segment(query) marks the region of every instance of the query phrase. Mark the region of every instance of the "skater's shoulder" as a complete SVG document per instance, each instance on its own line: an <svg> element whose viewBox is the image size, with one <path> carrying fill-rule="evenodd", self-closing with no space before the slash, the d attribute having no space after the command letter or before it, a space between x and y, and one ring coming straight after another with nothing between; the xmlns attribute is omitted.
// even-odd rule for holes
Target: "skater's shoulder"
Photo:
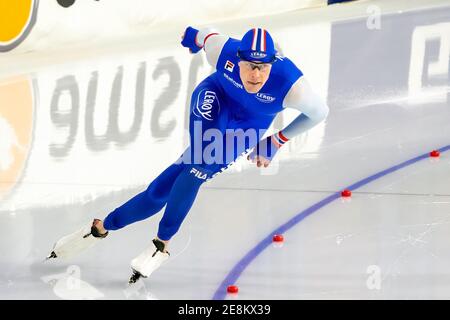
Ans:
<svg viewBox="0 0 450 320"><path fill-rule="evenodd" d="M291 85L298 79L303 76L303 72L296 65L296 64L286 57L277 55L277 57L275 61L272 65L270 77L271 79L279 84L283 83L284 84L289 87Z"/></svg>
<svg viewBox="0 0 450 320"><path fill-rule="evenodd" d="M275 61L274 61L272 70L275 72L287 74L294 73L302 70L289 58L283 55L277 53L276 57Z"/></svg>
<svg viewBox="0 0 450 320"><path fill-rule="evenodd" d="M237 58L237 52L239 48L241 41L231 37L229 38L228 38L224 45L222 50L222 54L224 54L232 56Z"/></svg>

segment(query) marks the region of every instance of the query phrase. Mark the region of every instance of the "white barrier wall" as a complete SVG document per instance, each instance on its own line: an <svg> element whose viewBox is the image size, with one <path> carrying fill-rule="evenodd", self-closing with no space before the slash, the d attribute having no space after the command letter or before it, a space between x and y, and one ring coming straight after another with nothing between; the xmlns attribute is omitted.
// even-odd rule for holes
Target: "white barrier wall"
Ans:
<svg viewBox="0 0 450 320"><path fill-rule="evenodd" d="M65 8L58 2L74 2L67 0L17 0L10 3L12 13L22 10L34 10L34 27L22 36L14 37L0 34L0 52L24 52L51 49L70 44L87 42L92 43L110 39L118 40L125 37L133 37L166 29L182 29L188 25L203 25L233 19L260 16L266 16L289 11L326 4L326 0L291 0L279 1L257 0L198 0L194 1L174 0L159 1L139 0L102 0L98 1L90 0L77 0L71 5ZM3 19L0 11L0 29L5 30L8 25L20 23L21 16L14 17L8 12L8 19ZM23 38L20 43L15 46L10 42L17 38ZM23 24L32 23L31 12L29 22L23 19ZM27 4L22 8L17 3ZM24 25L23 32L28 27Z"/></svg>

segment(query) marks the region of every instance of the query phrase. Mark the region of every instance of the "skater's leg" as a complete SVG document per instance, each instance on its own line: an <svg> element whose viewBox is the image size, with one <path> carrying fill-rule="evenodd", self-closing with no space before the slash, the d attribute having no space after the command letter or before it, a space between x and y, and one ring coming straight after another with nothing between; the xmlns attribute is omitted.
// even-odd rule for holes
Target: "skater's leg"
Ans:
<svg viewBox="0 0 450 320"><path fill-rule="evenodd" d="M161 210L167 201L172 187L178 175L184 168L185 164L174 164L168 168L155 179L145 191L139 194L120 207L115 210L105 219L104 223L100 220L96 219L79 230L60 239L55 244L53 250L47 258L68 257L72 256L88 248L107 236L107 230L115 230L133 222L144 219Z"/></svg>
<svg viewBox="0 0 450 320"><path fill-rule="evenodd" d="M166 208L163 217L160 222L158 232L158 238L167 243L178 230L193 204L201 185L205 182L207 177L211 175L212 172L198 166L186 166L176 179L172 189L170 193Z"/></svg>
<svg viewBox="0 0 450 320"><path fill-rule="evenodd" d="M159 224L158 239L154 239L152 245L148 247L138 256L132 260L131 265L133 273L129 280L129 283L134 283L142 276L147 277L169 258L169 253L167 250L168 242L173 235L177 232L190 209L192 205L200 187L210 174L208 170L203 169L202 167L193 165L194 166L186 166L178 176L175 181L170 193L166 209L163 217Z"/></svg>
<svg viewBox="0 0 450 320"><path fill-rule="evenodd" d="M103 223L104 230L116 230L124 227L132 223L143 220L155 214L161 210L166 203L170 193L170 191L177 177L186 165L183 164L173 164L165 170L151 183L147 189L134 197L116 209L107 216ZM99 226L99 231L102 232L102 230Z"/></svg>

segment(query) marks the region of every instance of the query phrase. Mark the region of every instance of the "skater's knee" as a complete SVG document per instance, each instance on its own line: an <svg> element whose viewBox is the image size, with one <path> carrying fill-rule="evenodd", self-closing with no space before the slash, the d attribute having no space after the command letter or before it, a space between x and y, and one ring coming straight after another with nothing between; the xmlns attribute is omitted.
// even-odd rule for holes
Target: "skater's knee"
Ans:
<svg viewBox="0 0 450 320"><path fill-rule="evenodd" d="M170 193L161 187L158 188L158 187L151 185L146 189L146 194L148 201L150 201L156 204L157 203L165 203L167 200L169 194Z"/></svg>
<svg viewBox="0 0 450 320"><path fill-rule="evenodd" d="M117 230L123 228L123 226L119 225L118 220L117 218L116 220L116 216L114 213L116 212L113 212L107 216L104 220L103 222L103 226L106 230L110 231Z"/></svg>
<svg viewBox="0 0 450 320"><path fill-rule="evenodd" d="M170 191L173 185L173 181L169 184L160 184L162 183L156 184L152 183L147 189L145 192L145 195L146 201L156 207L162 208L167 203L170 193Z"/></svg>

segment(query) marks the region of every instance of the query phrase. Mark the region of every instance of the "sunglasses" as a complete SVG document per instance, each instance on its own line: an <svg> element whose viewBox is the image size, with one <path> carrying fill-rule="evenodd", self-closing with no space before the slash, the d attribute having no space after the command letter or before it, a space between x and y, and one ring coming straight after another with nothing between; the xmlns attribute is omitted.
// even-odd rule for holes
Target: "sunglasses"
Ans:
<svg viewBox="0 0 450 320"><path fill-rule="evenodd" d="M249 70L253 70L257 69L260 71L265 71L269 70L272 64L273 63L256 63L240 59L241 62L243 67Z"/></svg>

